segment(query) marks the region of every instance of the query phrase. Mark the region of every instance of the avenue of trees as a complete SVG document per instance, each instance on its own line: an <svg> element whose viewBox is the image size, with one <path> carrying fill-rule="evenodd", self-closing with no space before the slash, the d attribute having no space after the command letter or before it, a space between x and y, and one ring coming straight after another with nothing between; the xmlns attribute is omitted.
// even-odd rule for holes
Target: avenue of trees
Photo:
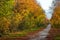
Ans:
<svg viewBox="0 0 60 40"><path fill-rule="evenodd" d="M29 29L34 28L40 27L38 28L42 27L46 27L47 19L45 17L44 11L42 9L36 2L35 0L16 0L18 1L14 0L0 0L0 35L8 35L10 33L19 32L23 30L29 30L27 29L31 30Z"/></svg>

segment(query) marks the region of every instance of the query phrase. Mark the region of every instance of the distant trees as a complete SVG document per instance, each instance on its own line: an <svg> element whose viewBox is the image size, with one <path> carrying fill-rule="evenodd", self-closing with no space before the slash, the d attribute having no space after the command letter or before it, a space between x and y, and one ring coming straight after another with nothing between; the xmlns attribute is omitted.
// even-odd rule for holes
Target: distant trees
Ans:
<svg viewBox="0 0 60 40"><path fill-rule="evenodd" d="M53 27L60 28L60 13L59 9L60 11L60 6L56 6L54 10L54 12L52 16L51 23ZM58 5L57 3L56 5Z"/></svg>

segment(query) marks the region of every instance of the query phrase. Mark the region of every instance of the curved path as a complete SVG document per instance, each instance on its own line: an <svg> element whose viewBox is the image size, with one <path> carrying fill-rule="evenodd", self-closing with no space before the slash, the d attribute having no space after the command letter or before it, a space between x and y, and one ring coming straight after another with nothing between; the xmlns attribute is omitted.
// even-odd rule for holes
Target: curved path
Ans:
<svg viewBox="0 0 60 40"><path fill-rule="evenodd" d="M32 36L31 35L29 40L48 40L46 38L49 34L49 32L51 28L51 24L48 24L46 28L42 31L41 31L35 35Z"/></svg>

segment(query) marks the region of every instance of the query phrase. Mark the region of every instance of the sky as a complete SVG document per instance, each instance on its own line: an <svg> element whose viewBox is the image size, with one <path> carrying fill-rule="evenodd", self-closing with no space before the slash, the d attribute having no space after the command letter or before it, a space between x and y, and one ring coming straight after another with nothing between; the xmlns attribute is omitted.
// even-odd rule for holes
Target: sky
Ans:
<svg viewBox="0 0 60 40"><path fill-rule="evenodd" d="M42 10L45 10L46 14L45 12L47 19L51 19L52 15L52 11L50 14L49 12L49 8L51 5L53 1L54 0L36 0L38 4L39 2L40 6L44 9ZM51 11L51 10L50 9L50 11Z"/></svg>

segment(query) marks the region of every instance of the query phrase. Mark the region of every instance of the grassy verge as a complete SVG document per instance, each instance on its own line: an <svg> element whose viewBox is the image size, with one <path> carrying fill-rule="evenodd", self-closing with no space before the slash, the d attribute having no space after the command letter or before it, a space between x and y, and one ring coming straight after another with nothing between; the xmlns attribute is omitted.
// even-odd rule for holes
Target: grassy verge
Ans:
<svg viewBox="0 0 60 40"><path fill-rule="evenodd" d="M55 35L54 40L60 40L60 34L56 34L56 37Z"/></svg>
<svg viewBox="0 0 60 40"><path fill-rule="evenodd" d="M42 28L45 28L43 27L35 27L37 28L33 28L21 31L20 32L10 33L9 34L7 37L20 37L25 36L29 33L33 32Z"/></svg>

